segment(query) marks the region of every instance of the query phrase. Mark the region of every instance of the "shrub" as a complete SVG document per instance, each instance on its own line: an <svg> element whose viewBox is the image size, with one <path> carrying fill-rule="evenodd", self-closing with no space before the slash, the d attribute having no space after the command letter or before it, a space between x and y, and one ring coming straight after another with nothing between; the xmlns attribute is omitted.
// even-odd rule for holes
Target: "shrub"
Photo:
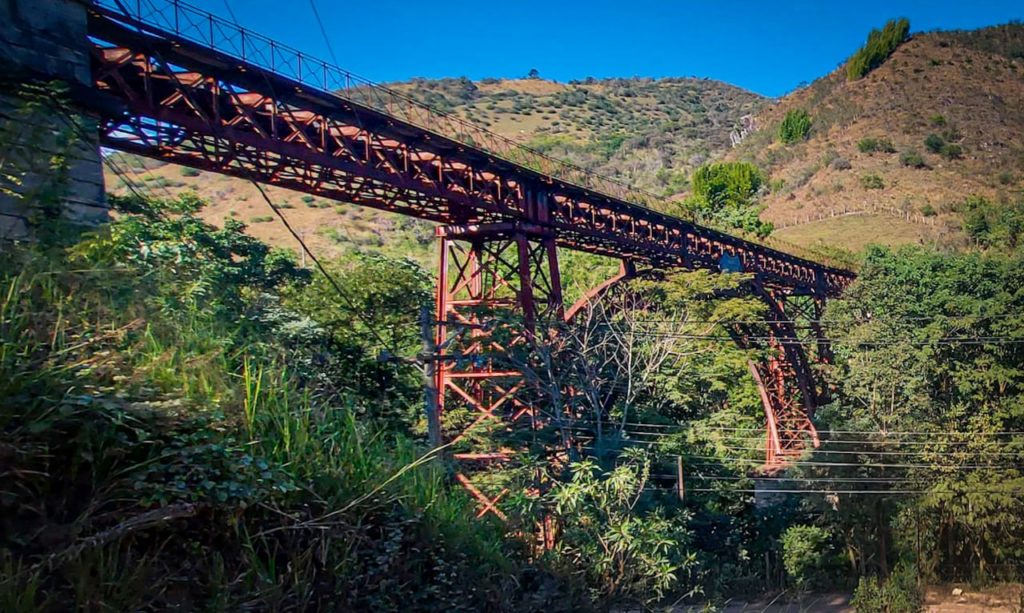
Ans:
<svg viewBox="0 0 1024 613"><path fill-rule="evenodd" d="M930 203L922 206L920 210L922 215L926 217L933 217L938 214L936 210Z"/></svg>
<svg viewBox="0 0 1024 613"><path fill-rule="evenodd" d="M835 157L830 163L831 167L836 170L848 170L852 168L852 164L846 158L840 157Z"/></svg>
<svg viewBox="0 0 1024 613"><path fill-rule="evenodd" d="M866 189L884 189L884 181L880 176L873 174L862 175L860 179L861 185Z"/></svg>
<svg viewBox="0 0 1024 613"><path fill-rule="evenodd" d="M857 613L914 613L921 608L923 596L917 585L915 567L902 562L886 580L881 581L876 577L861 577L851 602Z"/></svg>
<svg viewBox="0 0 1024 613"><path fill-rule="evenodd" d="M929 121L932 126L937 127L945 127L947 124L947 120L943 115L939 114L935 114L930 117Z"/></svg>
<svg viewBox="0 0 1024 613"><path fill-rule="evenodd" d="M906 18L895 20L890 20L881 31L875 29L870 32L865 45L856 52L847 62L846 71L848 80L858 80L882 64L909 35L910 23Z"/></svg>
<svg viewBox="0 0 1024 613"><path fill-rule="evenodd" d="M915 150L907 150L901 154L900 161L903 166L913 168L926 168L927 166L923 158L919 152Z"/></svg>
<svg viewBox="0 0 1024 613"><path fill-rule="evenodd" d="M941 155L950 160L962 158L962 148L960 145L953 143L946 143L940 150Z"/></svg>
<svg viewBox="0 0 1024 613"><path fill-rule="evenodd" d="M825 529L817 526L795 525L788 528L782 536L783 564L788 575L800 590L823 584L825 579L834 568L835 557L830 550L830 533Z"/></svg>
<svg viewBox="0 0 1024 613"><path fill-rule="evenodd" d="M931 133L926 138L924 142L925 145L928 150L933 153L940 153L942 149L946 144L945 140L939 134Z"/></svg>
<svg viewBox="0 0 1024 613"><path fill-rule="evenodd" d="M200 175L201 171L197 169L188 167L181 168L181 175L187 177L196 177Z"/></svg>
<svg viewBox="0 0 1024 613"><path fill-rule="evenodd" d="M858 141L858 148L861 153L873 153L877 152L890 153L895 153L895 148L890 139L867 137Z"/></svg>
<svg viewBox="0 0 1024 613"><path fill-rule="evenodd" d="M779 138L784 144L789 144L806 139L809 133L811 125L811 118L805 110L801 109L795 109L787 112L779 128Z"/></svg>
<svg viewBox="0 0 1024 613"><path fill-rule="evenodd" d="M310 205L314 203L315 199L315 197L311 195L304 195L300 198L305 204Z"/></svg>
<svg viewBox="0 0 1024 613"><path fill-rule="evenodd" d="M254 216L249 219L253 223L261 223L270 222L274 220L273 216L269 215L262 216Z"/></svg>
<svg viewBox="0 0 1024 613"><path fill-rule="evenodd" d="M697 559L687 552L692 536L685 528L685 514L668 519L660 509L643 510L635 503L643 493L650 475L651 459L645 452L632 449L623 452L615 467L604 473L592 459L571 464L572 478L555 486L552 496L563 530L559 545L564 553L575 559L587 575L596 601L610 602L617 599L655 600L669 590L678 586L680 576L693 570Z"/></svg>

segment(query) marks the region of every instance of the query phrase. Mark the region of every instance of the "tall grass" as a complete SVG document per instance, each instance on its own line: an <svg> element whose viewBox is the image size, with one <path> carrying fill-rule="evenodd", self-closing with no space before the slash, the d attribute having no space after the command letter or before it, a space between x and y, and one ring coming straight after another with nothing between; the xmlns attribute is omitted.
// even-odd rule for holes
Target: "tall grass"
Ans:
<svg viewBox="0 0 1024 613"><path fill-rule="evenodd" d="M0 541L0 603L7 610L86 608L132 609L173 606L179 598L214 609L295 609L339 606L391 608L404 601L423 608L507 607L522 568L501 526L476 520L473 505L461 490L451 488L443 465L410 439L357 419L365 400L351 395L326 403L305 387L272 334L211 316L196 304L161 304L163 272L115 270L71 266L66 259L25 252L17 265L4 266L0 275L0 471L0 493L10 508L3 525L16 516L27 540L7 531Z"/></svg>
<svg viewBox="0 0 1024 613"><path fill-rule="evenodd" d="M324 501L328 513L347 508L358 512L367 508L379 509L397 506L412 514L424 516L431 532L501 568L508 568L500 527L476 520L471 503L462 491L450 489L444 468L438 458L402 435L359 424L355 399L350 399L347 405L317 406L290 376L287 367L265 368L246 358L242 367L245 425L250 441L259 451L259 455L287 469L290 474L303 481Z"/></svg>

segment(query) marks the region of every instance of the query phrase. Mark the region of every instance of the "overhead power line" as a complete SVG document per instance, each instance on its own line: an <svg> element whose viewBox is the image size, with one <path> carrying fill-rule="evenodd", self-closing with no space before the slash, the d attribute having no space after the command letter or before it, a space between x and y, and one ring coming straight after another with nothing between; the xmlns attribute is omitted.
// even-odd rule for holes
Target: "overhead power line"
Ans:
<svg viewBox="0 0 1024 613"><path fill-rule="evenodd" d="M947 436L960 437L973 437L975 443L978 436L1013 436L1024 435L1024 430L1019 430L984 432L960 432L947 430L939 431L887 431L836 429L823 429L818 431L819 436L830 436L836 434L846 434L889 437L896 436L927 436L939 438ZM699 434L717 432L739 432L743 433L760 432L766 432L766 428L762 426L749 428L731 426L668 424L647 422L607 420L601 422L601 426L609 426L616 429L622 426L650 428L661 430L671 430L675 433L688 433ZM567 427L572 427L579 423L588 426L596 426L594 421L582 419L566 419L559 422ZM879 441L864 438L864 442L875 443ZM840 442L834 439L826 439L827 442ZM892 443L899 442L888 439Z"/></svg>
<svg viewBox="0 0 1024 613"><path fill-rule="evenodd" d="M846 434L892 436L914 435L929 436L963 436L1024 435L1024 430L984 432L921 431L885 431L836 429L820 430L818 435L827 434ZM766 432L765 427L751 428L746 428L731 426L702 426L692 427L679 424L661 424L646 422L627 421L623 422L609 420L601 423L608 425L617 426L621 424L628 426L637 426L662 429L685 430L691 427L695 433L707 431ZM587 420L571 420L570 423L594 423Z"/></svg>
<svg viewBox="0 0 1024 613"><path fill-rule="evenodd" d="M834 483L912 483L920 485L933 482L928 482L923 480L904 477L763 477L693 474L684 476L687 481L695 479L700 481L717 482L727 482L748 481L772 483L785 482ZM651 474L650 477L659 479L668 480L676 479L678 475L674 474Z"/></svg>
<svg viewBox="0 0 1024 613"><path fill-rule="evenodd" d="M847 343L863 347L908 346L919 347L937 345L1013 345L1024 344L1024 338L1006 335L1006 336L972 337L955 337L927 340L892 339L888 340L856 340L834 336L821 339L804 339L773 336L743 336L744 340L762 342L776 342L781 345L798 346L816 346L823 342L832 344ZM675 340L687 340L728 343L732 344L737 341L731 336L677 333L673 332L656 332L637 330L633 335L640 337Z"/></svg>
<svg viewBox="0 0 1024 613"><path fill-rule="evenodd" d="M892 468L909 469L950 470L961 471L959 470L1002 469L1024 470L1024 464L954 464L938 462L934 463L870 463L848 462L830 462L799 460L787 460L785 464L794 466L837 467L854 467L871 470ZM686 458L694 460L704 460L697 466L716 466L707 462L743 464L755 466L764 464L764 460L738 457L728 457L682 454ZM583 445L581 449L593 451L599 451L603 449L590 445Z"/></svg>
<svg viewBox="0 0 1024 613"><path fill-rule="evenodd" d="M321 33L333 62L337 65L340 64L335 53L332 45L320 16L315 0L310 0L310 5L314 16L318 24Z"/></svg>
<svg viewBox="0 0 1024 613"><path fill-rule="evenodd" d="M964 496L986 496L991 497L995 495L1018 497L1024 497L1024 489L1007 490L971 490L960 492L935 491L915 489L885 490L839 490L817 489L766 489L762 490L750 489L735 489L691 488L687 487L686 492L729 494L737 493L770 495L775 494L836 495L878 495L882 496L905 495L926 495L959 497ZM668 488L644 487L644 491L671 492Z"/></svg>

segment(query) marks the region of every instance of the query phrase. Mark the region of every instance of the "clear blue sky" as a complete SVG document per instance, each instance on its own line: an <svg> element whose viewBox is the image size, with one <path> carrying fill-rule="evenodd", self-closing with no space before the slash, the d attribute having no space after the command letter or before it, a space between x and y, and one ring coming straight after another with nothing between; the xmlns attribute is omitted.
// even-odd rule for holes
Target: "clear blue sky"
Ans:
<svg viewBox="0 0 1024 613"><path fill-rule="evenodd" d="M542 77L562 81L588 77L632 77L699 76L725 81L770 96L779 96L830 71L862 44L868 31L895 16L909 17L913 31L982 27L1024 17L1022 0L793 0L532 0L520 2L485 0L315 0L340 66L379 83L418 77L520 77L535 67ZM330 55L307 0L227 0L242 25L329 61ZM191 0L206 10L226 16L225 0Z"/></svg>

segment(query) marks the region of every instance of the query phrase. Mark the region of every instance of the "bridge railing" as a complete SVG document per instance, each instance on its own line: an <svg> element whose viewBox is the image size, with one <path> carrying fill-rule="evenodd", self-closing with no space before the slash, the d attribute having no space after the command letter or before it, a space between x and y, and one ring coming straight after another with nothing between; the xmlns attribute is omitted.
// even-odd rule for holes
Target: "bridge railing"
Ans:
<svg viewBox="0 0 1024 613"><path fill-rule="evenodd" d="M152 34L167 33L219 52L307 86L380 112L468 146L487 151L497 157L561 181L656 211L665 210L665 200L657 195L553 157L455 116L432 108L409 95L381 85L180 0L94 0L96 6L112 17L125 20L135 27L154 30ZM776 239L747 239L770 248L806 259L841 267L822 255Z"/></svg>

